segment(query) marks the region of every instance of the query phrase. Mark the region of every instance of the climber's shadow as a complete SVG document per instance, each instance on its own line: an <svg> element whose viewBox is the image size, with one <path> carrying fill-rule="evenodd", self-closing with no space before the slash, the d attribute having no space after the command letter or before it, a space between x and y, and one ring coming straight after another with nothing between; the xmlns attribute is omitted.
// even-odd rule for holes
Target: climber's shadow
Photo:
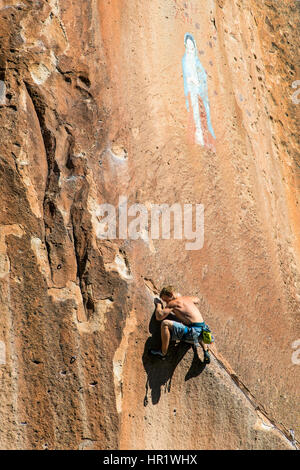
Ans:
<svg viewBox="0 0 300 470"><path fill-rule="evenodd" d="M148 406L148 400L149 388L151 391L151 396L152 404L157 404L160 399L162 388L165 392L170 392L172 379L175 369L188 351L193 347L194 356L190 368L185 377L185 381L186 381L201 374L205 367L205 365L199 358L196 347L184 342L174 343L176 342L171 342L168 350L168 355L164 360L154 357L149 354L149 349L160 349L161 345L160 326L160 322L157 321L153 313L149 326L149 331L153 335L146 340L143 358L143 363L147 376L146 388L144 402L144 406ZM168 319L174 319L171 315Z"/></svg>

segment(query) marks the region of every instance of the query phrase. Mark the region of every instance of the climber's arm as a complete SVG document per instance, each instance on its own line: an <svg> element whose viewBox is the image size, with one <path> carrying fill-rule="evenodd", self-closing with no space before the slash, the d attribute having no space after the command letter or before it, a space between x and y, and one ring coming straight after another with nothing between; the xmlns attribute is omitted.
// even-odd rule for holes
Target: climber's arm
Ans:
<svg viewBox="0 0 300 470"><path fill-rule="evenodd" d="M162 308L162 304L158 303L156 304L156 308L155 315L157 320L160 321L164 320L167 317L172 313L173 313L173 309L176 308L176 307L178 303L176 300L174 300L168 303L168 307L164 308Z"/></svg>
<svg viewBox="0 0 300 470"><path fill-rule="evenodd" d="M191 299L194 304L199 304L200 300L198 297L192 296Z"/></svg>

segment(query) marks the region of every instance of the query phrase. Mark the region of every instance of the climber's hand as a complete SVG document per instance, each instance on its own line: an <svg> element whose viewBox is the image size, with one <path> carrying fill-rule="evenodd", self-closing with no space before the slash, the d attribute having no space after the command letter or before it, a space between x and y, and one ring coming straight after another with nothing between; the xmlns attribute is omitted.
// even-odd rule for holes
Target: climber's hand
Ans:
<svg viewBox="0 0 300 470"><path fill-rule="evenodd" d="M154 302L156 306L159 304L162 306L163 306L163 304L161 300L157 298L156 299L155 297Z"/></svg>

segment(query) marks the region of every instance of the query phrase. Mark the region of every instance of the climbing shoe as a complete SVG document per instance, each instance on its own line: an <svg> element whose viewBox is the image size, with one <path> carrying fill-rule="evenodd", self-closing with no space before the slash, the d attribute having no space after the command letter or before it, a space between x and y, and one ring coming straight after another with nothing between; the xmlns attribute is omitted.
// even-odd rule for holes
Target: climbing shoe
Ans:
<svg viewBox="0 0 300 470"><path fill-rule="evenodd" d="M166 355L163 355L161 351L162 350L149 350L150 355L157 357L163 360L166 358Z"/></svg>
<svg viewBox="0 0 300 470"><path fill-rule="evenodd" d="M205 364L209 364L211 362L210 355L208 351L204 351L204 362Z"/></svg>

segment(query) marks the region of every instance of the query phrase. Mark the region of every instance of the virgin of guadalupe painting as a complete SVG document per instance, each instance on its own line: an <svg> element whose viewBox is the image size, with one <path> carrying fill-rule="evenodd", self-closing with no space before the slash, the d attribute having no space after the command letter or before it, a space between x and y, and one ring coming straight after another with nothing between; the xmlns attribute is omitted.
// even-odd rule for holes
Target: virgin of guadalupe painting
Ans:
<svg viewBox="0 0 300 470"><path fill-rule="evenodd" d="M184 84L184 90L186 101L186 106L189 113L189 135L193 143L203 146L215 151L214 140L216 137L212 126L210 112L207 83L207 75L205 70L199 59L196 42L192 34L186 32L184 39L185 49L185 53L182 59L182 63Z"/></svg>

